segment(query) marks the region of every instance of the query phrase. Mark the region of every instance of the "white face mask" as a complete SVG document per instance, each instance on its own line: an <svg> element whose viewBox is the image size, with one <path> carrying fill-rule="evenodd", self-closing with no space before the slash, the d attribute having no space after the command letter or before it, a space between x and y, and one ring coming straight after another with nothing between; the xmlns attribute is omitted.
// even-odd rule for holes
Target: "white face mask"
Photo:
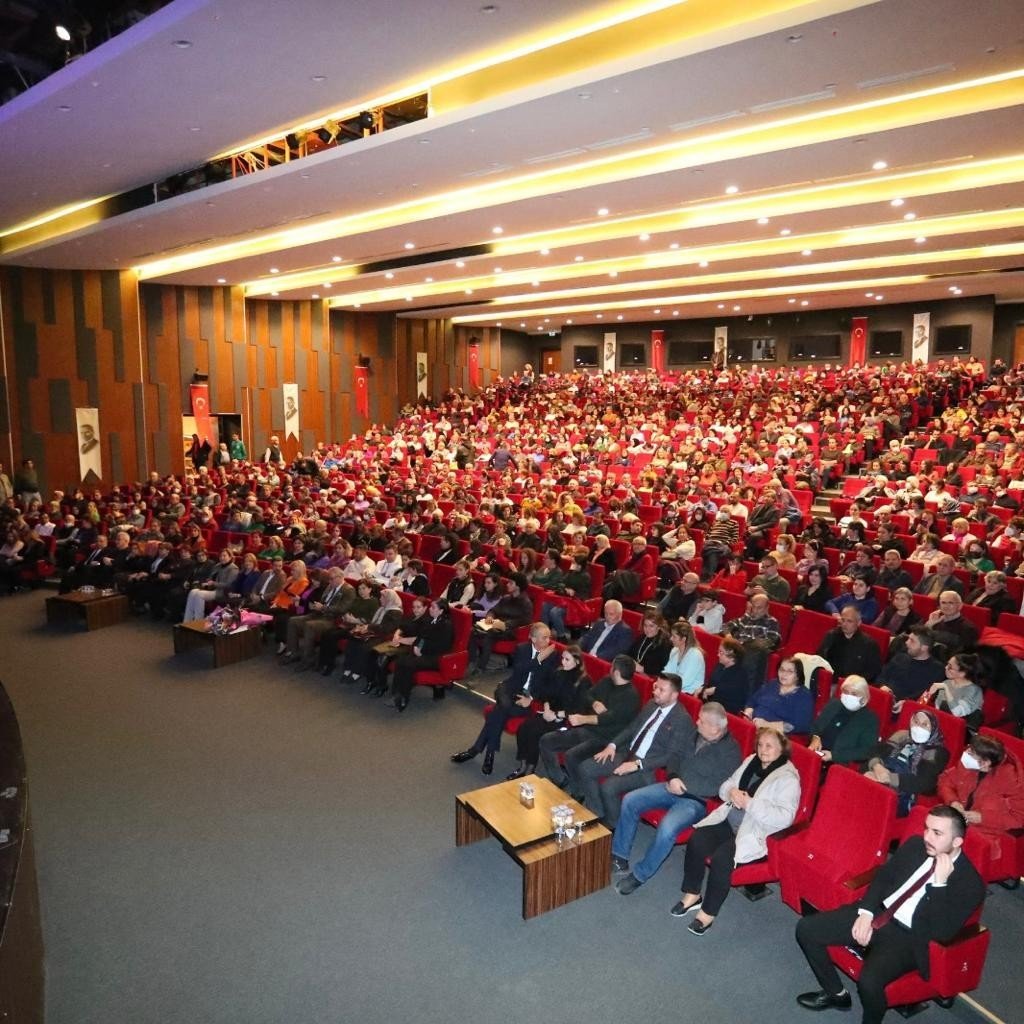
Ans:
<svg viewBox="0 0 1024 1024"><path fill-rule="evenodd" d="M962 766L969 770L976 771L980 769L980 763L970 750L964 750L961 756L961 762Z"/></svg>
<svg viewBox="0 0 1024 1024"><path fill-rule="evenodd" d="M910 735L912 740L916 743L925 743L929 738L931 734L930 730L927 728L915 725L910 727Z"/></svg>
<svg viewBox="0 0 1024 1024"><path fill-rule="evenodd" d="M860 698L853 694L842 693L840 698L842 705L849 711L853 712L857 710L862 706Z"/></svg>
<svg viewBox="0 0 1024 1024"><path fill-rule="evenodd" d="M787 549L785 545L779 543L776 547L776 551L780 553L786 553Z"/></svg>

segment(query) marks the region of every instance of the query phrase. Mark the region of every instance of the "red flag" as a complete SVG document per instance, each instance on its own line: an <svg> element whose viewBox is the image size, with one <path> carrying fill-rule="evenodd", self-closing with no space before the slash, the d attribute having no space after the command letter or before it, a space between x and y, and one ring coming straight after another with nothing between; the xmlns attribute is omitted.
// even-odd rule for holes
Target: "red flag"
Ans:
<svg viewBox="0 0 1024 1024"><path fill-rule="evenodd" d="M201 440L211 440L210 408L209 401L209 389L207 383L197 384L193 383L190 387L192 412L195 421L196 431Z"/></svg>
<svg viewBox="0 0 1024 1024"><path fill-rule="evenodd" d="M849 367L858 364L862 366L866 363L866 345L868 317L857 317L852 319L849 358Z"/></svg>
<svg viewBox="0 0 1024 1024"><path fill-rule="evenodd" d="M480 388L479 344L475 343L468 344L468 357L469 381L472 387L476 388Z"/></svg>
<svg viewBox="0 0 1024 1024"><path fill-rule="evenodd" d="M369 417L368 371L366 367L355 367L354 372L355 400L357 412L364 417Z"/></svg>
<svg viewBox="0 0 1024 1024"><path fill-rule="evenodd" d="M652 330L651 335L652 348L651 357L651 364L654 370L659 374L663 374L665 370L664 330Z"/></svg>

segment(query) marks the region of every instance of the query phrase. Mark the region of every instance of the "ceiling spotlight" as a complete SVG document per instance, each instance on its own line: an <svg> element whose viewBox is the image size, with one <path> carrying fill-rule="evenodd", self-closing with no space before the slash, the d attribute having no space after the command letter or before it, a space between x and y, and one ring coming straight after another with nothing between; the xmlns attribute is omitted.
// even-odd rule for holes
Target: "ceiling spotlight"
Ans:
<svg viewBox="0 0 1024 1024"><path fill-rule="evenodd" d="M353 306L353 308L357 309L361 308L361 304L359 303L354 303Z"/></svg>
<svg viewBox="0 0 1024 1024"><path fill-rule="evenodd" d="M424 278L425 283L433 283L433 277L429 276L428 276Z"/></svg>
<svg viewBox="0 0 1024 1024"><path fill-rule="evenodd" d="M770 223L770 218L766 217L760 217L757 219L757 223L762 226L764 226Z"/></svg>
<svg viewBox="0 0 1024 1024"><path fill-rule="evenodd" d="M652 311L656 315L660 315L661 313L661 308L657 308Z"/></svg>
<svg viewBox="0 0 1024 1024"><path fill-rule="evenodd" d="M956 292L958 289L958 287L954 285L955 286L951 286L947 289L951 292Z"/></svg>
<svg viewBox="0 0 1024 1024"><path fill-rule="evenodd" d="M501 321L497 321L495 324L496 327L500 327L502 326L502 322Z"/></svg>
<svg viewBox="0 0 1024 1024"><path fill-rule="evenodd" d="M787 300L789 304L795 304L797 300L795 299L797 298L790 298Z"/></svg>
<svg viewBox="0 0 1024 1024"><path fill-rule="evenodd" d="M519 326L522 328L524 328L526 327L526 323L524 322L520 322Z"/></svg>
<svg viewBox="0 0 1024 1024"><path fill-rule="evenodd" d="M709 262L706 260L701 260L698 265L701 268L706 268L709 266Z"/></svg>
<svg viewBox="0 0 1024 1024"><path fill-rule="evenodd" d="M405 299L406 302L412 302L413 300L412 296L406 296Z"/></svg>
<svg viewBox="0 0 1024 1024"><path fill-rule="evenodd" d="M465 267L465 262L461 260L459 260L455 262L455 266L460 269Z"/></svg>
<svg viewBox="0 0 1024 1024"><path fill-rule="evenodd" d="M924 236L918 236L915 240L915 244L923 244L927 242L927 238Z"/></svg>
<svg viewBox="0 0 1024 1024"><path fill-rule="evenodd" d="M908 212L903 215L903 219L906 221L911 221L917 218L915 212Z"/></svg>
<svg viewBox="0 0 1024 1024"><path fill-rule="evenodd" d="M680 243L676 242L674 242L670 244L669 248L672 250L678 250L680 247Z"/></svg>
<svg viewBox="0 0 1024 1024"><path fill-rule="evenodd" d="M540 283L538 280L535 280L531 282L531 286L534 287L539 287Z"/></svg>
<svg viewBox="0 0 1024 1024"><path fill-rule="evenodd" d="M220 284L224 284L226 283L226 279L221 277L217 279L217 283Z"/></svg>
<svg viewBox="0 0 1024 1024"><path fill-rule="evenodd" d="M719 303L717 306L718 309L724 309L724 303Z"/></svg>
<svg viewBox="0 0 1024 1024"><path fill-rule="evenodd" d="M502 273L503 272L503 268L499 266L494 268L493 273L498 274Z"/></svg>
<svg viewBox="0 0 1024 1024"><path fill-rule="evenodd" d="M872 170L879 171L887 169L888 165L886 161L882 160L876 160L872 165Z"/></svg>
<svg viewBox="0 0 1024 1024"><path fill-rule="evenodd" d="M865 297L869 297L869 298L873 297L875 293L873 291L869 291L865 293Z"/></svg>
<svg viewBox="0 0 1024 1024"><path fill-rule="evenodd" d="M597 315L596 313L596 319L603 319L603 315L602 313L598 313Z"/></svg>
<svg viewBox="0 0 1024 1024"><path fill-rule="evenodd" d="M782 228L779 233L782 236L787 236L791 234L791 229L787 228Z"/></svg>
<svg viewBox="0 0 1024 1024"><path fill-rule="evenodd" d="M326 75L320 74L315 75L311 76L311 80L316 83L322 83L326 81Z"/></svg>
<svg viewBox="0 0 1024 1024"><path fill-rule="evenodd" d="M809 300L804 299L806 300L801 300L800 305L804 307L808 306L809 304Z"/></svg>
<svg viewBox="0 0 1024 1024"><path fill-rule="evenodd" d="M725 193L731 195L738 193L739 187L735 185L730 185L725 188Z"/></svg>
<svg viewBox="0 0 1024 1024"><path fill-rule="evenodd" d="M732 310L737 312L740 311L741 307L740 305L734 305Z"/></svg>
<svg viewBox="0 0 1024 1024"><path fill-rule="evenodd" d="M386 279L390 280L394 278L394 273L389 271L384 274Z"/></svg>
<svg viewBox="0 0 1024 1024"><path fill-rule="evenodd" d="M342 257L341 256L335 255L336 256L332 256L332 262L338 263L342 261Z"/></svg>
<svg viewBox="0 0 1024 1024"><path fill-rule="evenodd" d="M325 282L321 285L323 289L331 289L332 287L332 283L330 282Z"/></svg>
<svg viewBox="0 0 1024 1024"><path fill-rule="evenodd" d="M173 41L172 45L176 48L182 49L186 49L191 48L192 42L186 39L179 39ZM59 36L59 30L58 33Z"/></svg>
<svg viewBox="0 0 1024 1024"><path fill-rule="evenodd" d="M613 272L609 272L609 277L612 278L617 278L619 272L615 271L611 271Z"/></svg>
<svg viewBox="0 0 1024 1024"><path fill-rule="evenodd" d="M492 228L492 234L499 235L503 234L503 228L500 226L496 226Z"/></svg>
<svg viewBox="0 0 1024 1024"><path fill-rule="evenodd" d="M900 207L904 205L905 200L901 198L896 198L891 201L890 205L895 208Z"/></svg>
<svg viewBox="0 0 1024 1024"><path fill-rule="evenodd" d="M409 241L403 244L406 250L411 250L415 248L415 243Z"/></svg>
<svg viewBox="0 0 1024 1024"><path fill-rule="evenodd" d="M311 297L311 298L315 300L320 298L320 295L317 293L313 293Z"/></svg>
<svg viewBox="0 0 1024 1024"><path fill-rule="evenodd" d="M616 318L618 321L622 321L623 320L623 316L622 314L618 314Z"/></svg>
<svg viewBox="0 0 1024 1024"><path fill-rule="evenodd" d="M597 215L601 217L608 216L610 210L606 207L602 207L597 210Z"/></svg>
<svg viewBox="0 0 1024 1024"><path fill-rule="evenodd" d="M269 272L272 274L276 274L279 273L279 269L276 267L271 267Z"/></svg>
<svg viewBox="0 0 1024 1024"><path fill-rule="evenodd" d="M543 322L546 323L550 322L550 318L544 318Z"/></svg>
<svg viewBox="0 0 1024 1024"><path fill-rule="evenodd" d="M550 251L551 250L547 248L543 248L539 250L539 254L543 256L549 255Z"/></svg>
<svg viewBox="0 0 1024 1024"><path fill-rule="evenodd" d="M801 256L808 257L812 255L812 250L804 248L801 252Z"/></svg>
<svg viewBox="0 0 1024 1024"><path fill-rule="evenodd" d="M639 235L639 241L644 242L648 241L650 239L650 235L646 232Z"/></svg>
<svg viewBox="0 0 1024 1024"><path fill-rule="evenodd" d="M679 310L674 310L672 314L674 316L679 316Z"/></svg>
<svg viewBox="0 0 1024 1024"><path fill-rule="evenodd" d="M71 35L68 29L62 24L55 25L55 31L57 36L61 41L70 42L71 38Z"/></svg>
<svg viewBox="0 0 1024 1024"><path fill-rule="evenodd" d="M473 293L473 289L465 289L464 294L468 295L472 295Z"/></svg>
<svg viewBox="0 0 1024 1024"><path fill-rule="evenodd" d="M573 321L572 319L568 319L564 322L568 325L570 325L574 322Z"/></svg>
<svg viewBox="0 0 1024 1024"><path fill-rule="evenodd" d="M278 291L273 291L270 293L271 297L276 297L280 294L279 293Z"/></svg>
<svg viewBox="0 0 1024 1024"><path fill-rule="evenodd" d="M880 301L884 299L884 296L881 294L876 294L875 297L876 301Z"/></svg>
<svg viewBox="0 0 1024 1024"><path fill-rule="evenodd" d="M581 255L576 255L574 258L574 262L582 262L585 258Z"/></svg>

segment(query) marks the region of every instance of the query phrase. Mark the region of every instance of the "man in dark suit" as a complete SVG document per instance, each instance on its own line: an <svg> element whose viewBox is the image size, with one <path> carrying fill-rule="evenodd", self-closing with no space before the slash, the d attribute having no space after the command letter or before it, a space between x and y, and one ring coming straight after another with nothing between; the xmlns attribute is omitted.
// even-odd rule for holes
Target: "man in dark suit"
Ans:
<svg viewBox="0 0 1024 1024"><path fill-rule="evenodd" d="M284 560L282 556L277 556L271 560L271 567L261 573L252 589L244 602L245 607L261 613L268 613L274 598L281 589L286 580L284 569Z"/></svg>
<svg viewBox="0 0 1024 1024"><path fill-rule="evenodd" d="M631 629L622 621L623 609L621 602L613 599L605 602L603 617L595 622L582 636L579 643L583 651L610 662L617 656L628 652L636 639Z"/></svg>
<svg viewBox="0 0 1024 1024"><path fill-rule="evenodd" d="M586 805L599 814L610 828L614 828L618 820L622 795L655 782L655 771L666 766L670 759L680 756L687 741L691 741L695 730L692 720L678 700L681 687L681 677L672 673L660 675L655 681L651 700L647 702L633 721L591 758L581 763L577 775Z"/></svg>
<svg viewBox="0 0 1024 1024"><path fill-rule="evenodd" d="M319 600L309 602L307 614L293 616L288 620L285 663L298 662L298 668L306 671L315 667L316 649L322 634L334 627L336 618L342 616L354 602L356 590L344 580L342 569L333 566L327 573L327 579Z"/></svg>
<svg viewBox="0 0 1024 1024"><path fill-rule="evenodd" d="M796 928L796 938L822 989L798 996L798 1004L809 1010L849 1009L853 1002L827 952L828 945L855 945L863 948L863 965L857 985L863 1008L863 1024L879 1024L887 1009L885 985L915 968L926 979L930 973L929 941L950 941L984 899L985 884L962 850L967 823L960 811L942 804L929 810L922 836L911 837L877 873L863 898L852 905L802 918Z"/></svg>

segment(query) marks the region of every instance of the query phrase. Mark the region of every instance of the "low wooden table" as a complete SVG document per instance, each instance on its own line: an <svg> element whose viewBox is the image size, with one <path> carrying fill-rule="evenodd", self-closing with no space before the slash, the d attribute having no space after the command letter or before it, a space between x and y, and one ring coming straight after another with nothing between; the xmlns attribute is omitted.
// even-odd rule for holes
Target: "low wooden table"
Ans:
<svg viewBox="0 0 1024 1024"><path fill-rule="evenodd" d="M463 846L494 836L523 871L522 917L528 919L606 887L611 879L611 831L596 821L597 815L575 801L548 780L530 774L523 779L511 780L456 796L456 846ZM573 809L576 822L586 824L581 837L559 843L551 823L551 809L563 803ZM534 807L529 809L520 804L519 788L522 781L532 783L535 794Z"/></svg>
<svg viewBox="0 0 1024 1024"><path fill-rule="evenodd" d="M173 632L175 654L199 648L212 648L214 669L246 660L259 655L261 648L261 632L259 628L248 627L229 634L218 634L210 631L208 622L202 620L175 625Z"/></svg>
<svg viewBox="0 0 1024 1024"><path fill-rule="evenodd" d="M85 592L79 590L47 598L45 602L47 622L51 624L57 624L69 622L84 622L89 631L115 625L124 621L129 617L130 607L128 597L120 594L104 594L100 590Z"/></svg>

